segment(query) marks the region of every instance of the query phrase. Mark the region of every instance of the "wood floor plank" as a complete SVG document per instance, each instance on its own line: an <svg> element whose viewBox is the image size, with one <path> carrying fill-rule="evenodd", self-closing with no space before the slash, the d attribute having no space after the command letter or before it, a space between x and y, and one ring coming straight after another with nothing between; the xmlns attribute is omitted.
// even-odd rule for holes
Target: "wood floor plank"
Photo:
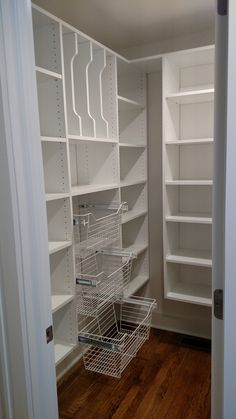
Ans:
<svg viewBox="0 0 236 419"><path fill-rule="evenodd" d="M186 347L180 346L180 335L169 332L152 330L149 341L145 343L123 374L121 379L109 377L85 370L81 361L58 383L58 396L60 419L169 419L210 419L210 379L211 357L210 353Z"/></svg>

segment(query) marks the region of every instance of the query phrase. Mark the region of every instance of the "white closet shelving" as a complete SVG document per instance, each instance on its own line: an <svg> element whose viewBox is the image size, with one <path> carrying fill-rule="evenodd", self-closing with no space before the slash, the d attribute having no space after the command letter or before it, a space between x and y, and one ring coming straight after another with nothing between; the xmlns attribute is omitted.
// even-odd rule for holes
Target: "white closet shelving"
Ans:
<svg viewBox="0 0 236 419"><path fill-rule="evenodd" d="M212 214L213 141L214 65L214 47L208 47L195 50L181 52L166 55L163 60L163 196L164 250L164 285L166 298L186 302L204 305L211 305L211 236Z"/></svg>
<svg viewBox="0 0 236 419"><path fill-rule="evenodd" d="M70 26L34 5L33 16L35 56L42 150L45 184L45 204L47 209L48 229L48 241L51 275L51 290L55 351L55 364L62 369L62 361L74 351L78 354L78 339L75 298L75 252L73 240L73 219L72 214L76 213L82 204L101 203L111 204L124 201L128 203L129 211L122 216L122 225L117 246L133 251L137 255L130 284L124 294L129 297L149 280L148 259L147 153L146 118L146 79L144 74L119 56Z"/></svg>

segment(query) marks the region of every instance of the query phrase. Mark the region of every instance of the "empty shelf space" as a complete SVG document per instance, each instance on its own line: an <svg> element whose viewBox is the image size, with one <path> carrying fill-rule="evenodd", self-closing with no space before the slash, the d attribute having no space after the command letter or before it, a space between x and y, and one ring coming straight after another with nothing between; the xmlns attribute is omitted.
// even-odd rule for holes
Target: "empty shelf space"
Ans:
<svg viewBox="0 0 236 419"><path fill-rule="evenodd" d="M134 219L142 216L147 214L147 209L143 209L137 210L139 209L135 209L127 212L122 215L122 223L125 223L130 221Z"/></svg>
<svg viewBox="0 0 236 419"><path fill-rule="evenodd" d="M72 241L54 241L56 242L51 241L48 243L49 253L50 254L52 254L57 252L61 250L71 246L72 245Z"/></svg>
<svg viewBox="0 0 236 419"><path fill-rule="evenodd" d="M128 252L132 252L138 256L139 255L144 252L144 251L148 249L148 244L135 244L131 245L127 244L123 244L123 249L127 251Z"/></svg>
<svg viewBox="0 0 236 419"><path fill-rule="evenodd" d="M133 110L136 109L144 109L144 106L140 103L136 101L130 99L123 96L118 96L118 107L119 111Z"/></svg>
<svg viewBox="0 0 236 419"><path fill-rule="evenodd" d="M120 184L121 187L126 187L136 185L143 184L147 182L147 179L138 179L140 180L128 181L121 181Z"/></svg>
<svg viewBox="0 0 236 419"><path fill-rule="evenodd" d="M66 138L55 137L51 137L41 136L41 141L44 142L53 142L64 143L66 142Z"/></svg>
<svg viewBox="0 0 236 419"><path fill-rule="evenodd" d="M193 90L178 92L180 93L169 94L171 95L166 96L166 99L178 104L183 104L200 103L213 101L214 97L214 90L213 88L209 88L207 89Z"/></svg>
<svg viewBox="0 0 236 419"><path fill-rule="evenodd" d="M70 141L71 144L76 144L79 142L86 142L103 143L114 143L114 144L118 143L118 139L103 138L87 137L80 136L74 135L68 135L68 137Z"/></svg>
<svg viewBox="0 0 236 419"><path fill-rule="evenodd" d="M166 297L169 299L196 304L208 306L212 306L212 295L211 286L202 284L190 283L179 281L174 284L172 291L167 292Z"/></svg>
<svg viewBox="0 0 236 419"><path fill-rule="evenodd" d="M146 148L146 144L145 143L141 144L142 143L138 144L125 142L120 142L119 145L121 147L137 148Z"/></svg>
<svg viewBox="0 0 236 419"><path fill-rule="evenodd" d="M72 196L77 196L92 193L99 192L101 191L115 189L119 187L118 184L112 184L108 185L104 184L105 185L101 184L97 185L88 185L74 186L71 188L71 192Z"/></svg>
<svg viewBox="0 0 236 419"><path fill-rule="evenodd" d="M55 364L57 365L61 362L72 352L75 347L75 345L71 345L62 343L55 343L54 347L55 357Z"/></svg>
<svg viewBox="0 0 236 419"><path fill-rule="evenodd" d="M214 140L213 138L203 138L201 139L192 139L178 140L166 141L165 144L168 145L176 145L181 146L195 144L211 144L215 141Z"/></svg>
<svg viewBox="0 0 236 419"><path fill-rule="evenodd" d="M203 251L184 249L176 249L173 253L166 256L166 260L167 262L183 264L190 265L206 267L210 267L212 266L212 262L211 255L209 251Z"/></svg>
<svg viewBox="0 0 236 419"><path fill-rule="evenodd" d="M58 73L54 72L44 68L36 66L35 68L36 70L37 75L37 79L39 82L42 81L46 80L47 78L51 77L55 79L62 79L62 75Z"/></svg>
<svg viewBox="0 0 236 419"><path fill-rule="evenodd" d="M53 313L54 313L58 310L63 307L67 304L71 302L74 298L74 296L72 295L52 295L51 299L52 305L52 309Z"/></svg>
<svg viewBox="0 0 236 419"><path fill-rule="evenodd" d="M209 214L189 213L179 213L177 214L171 215L167 215L166 217L166 221L170 222L174 222L193 223L208 224L212 224L212 218Z"/></svg>
<svg viewBox="0 0 236 419"><path fill-rule="evenodd" d="M136 278L135 276L127 286L124 291L125 298L129 297L129 296L133 295L149 281L149 276L147 275L137 275Z"/></svg>
<svg viewBox="0 0 236 419"><path fill-rule="evenodd" d="M69 193L47 193L46 196L46 201L48 201L46 202L60 199L64 199L69 197Z"/></svg>
<svg viewBox="0 0 236 419"><path fill-rule="evenodd" d="M167 185L185 186L211 186L213 185L213 181L211 180L166 180L165 183Z"/></svg>

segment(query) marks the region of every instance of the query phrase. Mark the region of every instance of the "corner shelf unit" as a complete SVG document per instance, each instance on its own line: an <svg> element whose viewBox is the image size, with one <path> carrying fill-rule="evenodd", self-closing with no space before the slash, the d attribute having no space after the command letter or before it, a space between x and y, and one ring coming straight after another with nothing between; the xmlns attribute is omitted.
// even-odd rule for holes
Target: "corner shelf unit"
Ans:
<svg viewBox="0 0 236 419"><path fill-rule="evenodd" d="M125 292L129 297L149 280L148 261L147 147L146 113L146 77L144 73L118 55L37 6L33 5L33 20L35 55L35 67L37 84L41 142L45 184L45 200L48 224L48 245L51 279L51 296L54 337L55 361L58 375L63 369L65 360L81 353L78 339L76 301L76 267L75 246L73 234L73 215L81 205L92 203L109 203L128 201L129 211L123 214L117 246L123 247L137 255L130 285Z"/></svg>
<svg viewBox="0 0 236 419"><path fill-rule="evenodd" d="M164 292L166 298L188 303L211 306L211 268L212 264L211 253L212 198L213 156L213 115L214 93L214 47L205 47L200 49L168 54L163 59L163 215L164 251Z"/></svg>

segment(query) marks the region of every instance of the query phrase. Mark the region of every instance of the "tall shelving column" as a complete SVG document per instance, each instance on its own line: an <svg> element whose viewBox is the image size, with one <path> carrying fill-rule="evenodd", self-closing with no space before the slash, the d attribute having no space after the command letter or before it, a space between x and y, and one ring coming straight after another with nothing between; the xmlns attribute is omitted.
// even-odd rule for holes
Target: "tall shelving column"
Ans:
<svg viewBox="0 0 236 419"><path fill-rule="evenodd" d="M36 8L33 8L33 21L35 52L39 112L45 187L45 196L47 211L50 268L51 276L51 295L53 319L55 358L56 366L75 348L76 340L75 305L74 298L75 291L72 240L72 227L70 190L68 166L68 154L65 117L65 107L63 89L62 64L62 54L60 36L60 26L57 20L50 17Z"/></svg>
<svg viewBox="0 0 236 419"><path fill-rule="evenodd" d="M127 202L129 210L123 215L122 222L122 247L128 250L133 250L137 255L137 259L133 264L133 269L130 283L126 291L126 296L134 294L149 281L149 263L148 240L148 211L147 188L147 137L146 114L146 75L118 56L117 61L118 97L119 142L120 182L121 200Z"/></svg>
<svg viewBox="0 0 236 419"><path fill-rule="evenodd" d="M169 299L209 306L211 305L211 268L212 264L211 253L212 208L213 148L213 111L214 89L214 47L206 47L197 49L165 55L163 62L163 215L164 247L164 281L165 297Z"/></svg>

